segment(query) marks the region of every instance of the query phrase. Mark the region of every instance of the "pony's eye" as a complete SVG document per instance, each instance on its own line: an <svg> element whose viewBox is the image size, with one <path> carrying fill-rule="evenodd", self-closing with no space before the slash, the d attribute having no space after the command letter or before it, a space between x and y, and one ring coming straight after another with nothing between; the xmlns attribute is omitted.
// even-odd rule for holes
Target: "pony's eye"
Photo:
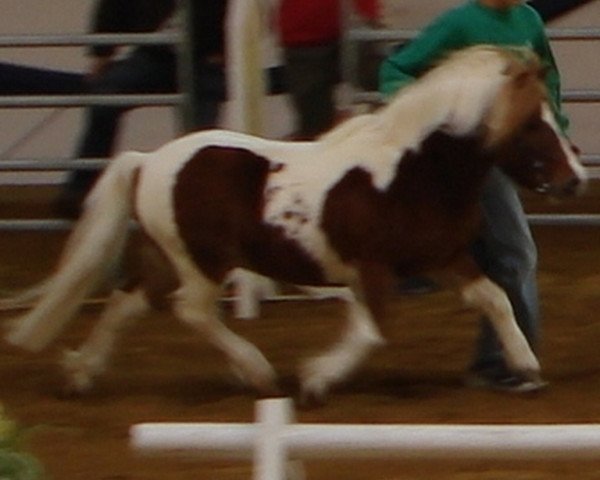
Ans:
<svg viewBox="0 0 600 480"><path fill-rule="evenodd" d="M542 170L545 168L545 164L543 161L539 160L535 160L532 166L534 170Z"/></svg>
<svg viewBox="0 0 600 480"><path fill-rule="evenodd" d="M536 117L530 119L525 123L525 127L523 127L527 130L534 130L538 128L541 124L542 123L540 118Z"/></svg>

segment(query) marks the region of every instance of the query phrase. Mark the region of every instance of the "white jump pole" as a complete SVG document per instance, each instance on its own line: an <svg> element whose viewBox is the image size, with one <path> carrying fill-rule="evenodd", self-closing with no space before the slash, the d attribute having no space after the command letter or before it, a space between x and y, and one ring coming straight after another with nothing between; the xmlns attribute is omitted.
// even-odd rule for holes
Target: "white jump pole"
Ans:
<svg viewBox="0 0 600 480"><path fill-rule="evenodd" d="M257 424L233 423L206 423L192 424L172 423L138 424L131 428L131 445L140 451L193 454L202 457L224 457L234 459L254 459L254 480L283 480L283 467L288 459L377 458L423 459L483 459L506 460L567 460L600 458L600 424L513 425L421 425L399 424L375 425L353 424L292 424L292 401L288 399L270 399L257 402Z"/></svg>

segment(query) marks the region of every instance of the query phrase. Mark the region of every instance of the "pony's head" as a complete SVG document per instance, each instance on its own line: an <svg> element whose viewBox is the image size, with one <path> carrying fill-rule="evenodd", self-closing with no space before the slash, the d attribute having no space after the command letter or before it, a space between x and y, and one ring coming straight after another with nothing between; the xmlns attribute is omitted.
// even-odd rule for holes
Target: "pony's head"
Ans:
<svg viewBox="0 0 600 480"><path fill-rule="evenodd" d="M447 75L449 85L454 87L454 103L448 117L447 132L456 135L480 135L483 147L496 157L501 168L523 186L541 192L556 194L573 193L585 178L585 171L573 146L563 135L548 104L548 94L544 80L546 71L536 54L528 48L509 48L484 45L465 49L453 54L439 66L437 75ZM462 69L467 76L463 80L459 74Z"/></svg>
<svg viewBox="0 0 600 480"><path fill-rule="evenodd" d="M514 135L497 150L498 164L508 175L521 185L535 191L559 196L576 192L580 186L584 184L586 176L585 171L579 160L579 152L561 132L559 128L549 105L545 101L538 110L532 113L523 125Z"/></svg>
<svg viewBox="0 0 600 480"><path fill-rule="evenodd" d="M386 136L396 142L417 144L437 129L454 137L479 136L484 147L495 147L510 138L545 101L547 94L543 78L545 73L537 56L531 50L485 45L480 45L462 49L449 54L416 81L399 92L379 115L382 128Z"/></svg>
<svg viewBox="0 0 600 480"><path fill-rule="evenodd" d="M493 147L507 140L522 128L521 127L533 117L537 116L541 106L547 101L548 93L544 79L546 75L546 68L542 66L538 56L531 49L517 48L497 48L496 51L503 61L504 65L502 72L503 81L496 95L492 97L492 103L483 121L488 133L486 144Z"/></svg>
<svg viewBox="0 0 600 480"><path fill-rule="evenodd" d="M544 79L545 72L536 54L531 49L502 47L490 45L478 45L453 52L444 59L423 77L423 84L433 90L443 89L447 95L442 100L446 106L440 121L440 129L454 136L481 135L484 147L494 147L510 138L545 100L547 95Z"/></svg>

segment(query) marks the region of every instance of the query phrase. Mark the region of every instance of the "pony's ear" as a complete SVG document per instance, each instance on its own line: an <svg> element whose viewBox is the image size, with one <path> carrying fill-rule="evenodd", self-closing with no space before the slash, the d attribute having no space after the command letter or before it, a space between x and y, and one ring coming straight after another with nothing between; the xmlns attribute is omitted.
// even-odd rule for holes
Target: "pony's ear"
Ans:
<svg viewBox="0 0 600 480"><path fill-rule="evenodd" d="M551 70L549 65L541 65L538 70L538 78L542 80L545 80L550 70Z"/></svg>
<svg viewBox="0 0 600 480"><path fill-rule="evenodd" d="M523 69L521 72L516 73L512 81L517 88L524 87L527 83L531 81L532 77L539 78L537 72L530 69Z"/></svg>
<svg viewBox="0 0 600 480"><path fill-rule="evenodd" d="M542 64L538 56L531 49L525 48L517 48L507 50L507 63L503 72L503 75L512 76L517 84L518 86L528 79L530 75L535 75L539 79L544 79L548 70L548 66Z"/></svg>

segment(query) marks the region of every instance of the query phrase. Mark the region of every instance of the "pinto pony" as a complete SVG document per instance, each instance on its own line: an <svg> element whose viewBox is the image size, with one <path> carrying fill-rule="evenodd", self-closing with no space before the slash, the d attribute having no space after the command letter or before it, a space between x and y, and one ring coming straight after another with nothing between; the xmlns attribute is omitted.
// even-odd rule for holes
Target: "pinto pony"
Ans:
<svg viewBox="0 0 600 480"><path fill-rule="evenodd" d="M515 322L508 296L482 273L469 255L469 248L478 232L481 187L491 167L498 166L527 188L553 193L571 193L585 175L571 144L560 134L548 105L539 60L530 53L482 45L453 54L374 113L351 119L314 142L273 141L228 131L208 131L184 136L149 154L129 152L114 159L89 196L83 216L72 233L56 272L51 276L35 306L15 322L6 340L29 350L40 350L51 342L106 273L106 265L117 258L124 244L132 217L175 272L176 279L170 297L176 317L193 328L224 353L234 368L261 393L275 391L275 372L259 349L227 328L220 319L217 305L225 278L238 267L290 283L313 286L346 285L347 325L343 336L329 350L303 364L300 374L302 394L322 398L334 384L346 378L383 339L379 326L383 316L384 279L395 273L410 275L427 272L444 273L468 304L488 316L499 335L510 367L534 382L541 382L539 364ZM67 362L76 386L85 387L103 368L117 333L126 319L142 315L149 308L152 289L144 282L129 291L115 291L90 341Z"/></svg>

